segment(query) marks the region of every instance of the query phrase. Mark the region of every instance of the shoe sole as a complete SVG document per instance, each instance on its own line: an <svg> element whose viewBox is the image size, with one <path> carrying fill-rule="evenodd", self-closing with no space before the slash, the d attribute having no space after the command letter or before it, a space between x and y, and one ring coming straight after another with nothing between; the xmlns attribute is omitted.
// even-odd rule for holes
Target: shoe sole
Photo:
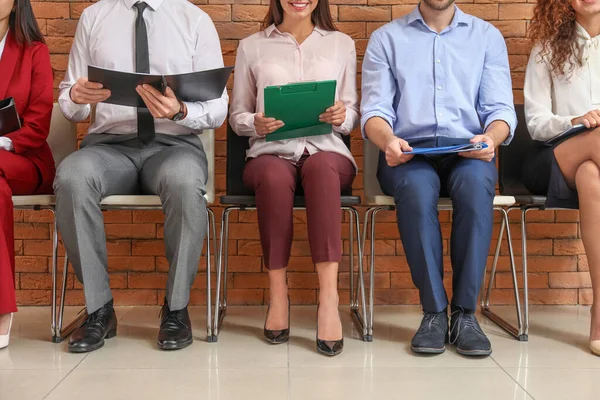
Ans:
<svg viewBox="0 0 600 400"><path fill-rule="evenodd" d="M423 354L440 354L444 353L446 349L445 347L441 348L431 348L415 347L411 345L411 350L416 353Z"/></svg>
<svg viewBox="0 0 600 400"><path fill-rule="evenodd" d="M160 350L168 350L166 351L174 350L178 350L183 349L190 346L193 342L193 339L189 339L191 340L182 343L174 344L166 344L168 345L158 343L157 341L157 345Z"/></svg>
<svg viewBox="0 0 600 400"><path fill-rule="evenodd" d="M492 350L491 349L487 350L462 350L457 347L457 353L464 356L471 357L486 357L491 355L492 354Z"/></svg>
<svg viewBox="0 0 600 400"><path fill-rule="evenodd" d="M113 330L108 332L102 341L96 345L86 348L79 348L75 347L73 348L69 347L68 349L70 353L76 353L76 354L92 352L104 347L105 343L105 339L106 340L113 338L117 335L117 333L116 329Z"/></svg>
<svg viewBox="0 0 600 400"><path fill-rule="evenodd" d="M270 344L274 345L287 343L289 342L289 338L287 338L284 340L271 340L265 337L264 336L265 341Z"/></svg>
<svg viewBox="0 0 600 400"><path fill-rule="evenodd" d="M333 357L338 355L342 353L343 351L343 349L339 351L334 353L326 352L322 350L318 347L317 348L317 352L321 354L329 357Z"/></svg>

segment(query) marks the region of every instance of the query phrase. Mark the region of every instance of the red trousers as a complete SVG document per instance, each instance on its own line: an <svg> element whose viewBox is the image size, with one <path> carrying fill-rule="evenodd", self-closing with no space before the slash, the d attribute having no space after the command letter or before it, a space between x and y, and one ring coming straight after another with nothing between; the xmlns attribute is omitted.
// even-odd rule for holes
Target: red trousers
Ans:
<svg viewBox="0 0 600 400"><path fill-rule="evenodd" d="M293 206L295 191L299 180L303 186L306 206L309 241L313 263L341 261L341 190L351 186L355 176L355 169L350 160L340 154L329 152L320 152L313 155L305 154L297 165L273 155L262 155L248 161L243 174L244 184L255 191L261 242L265 264L268 269L278 269L287 267L290 255L293 235Z"/></svg>
<svg viewBox="0 0 600 400"><path fill-rule="evenodd" d="M38 170L34 163L29 158L0 149L0 315L17 311L15 293L15 265L14 242L14 227L12 195L22 195L33 194L40 184L40 178Z"/></svg>

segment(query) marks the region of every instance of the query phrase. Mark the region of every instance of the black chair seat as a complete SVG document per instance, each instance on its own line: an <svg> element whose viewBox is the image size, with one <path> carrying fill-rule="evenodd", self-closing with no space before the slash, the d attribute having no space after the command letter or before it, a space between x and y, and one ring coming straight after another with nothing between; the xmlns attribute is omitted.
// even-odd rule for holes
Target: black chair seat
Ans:
<svg viewBox="0 0 600 400"><path fill-rule="evenodd" d="M519 195L515 196L515 200L518 205L544 206L547 200L546 196L536 195Z"/></svg>
<svg viewBox="0 0 600 400"><path fill-rule="evenodd" d="M256 201L255 196L243 195L226 195L220 197L221 204L226 205L236 205L250 207L256 207ZM341 202L342 206L351 206L360 205L362 199L358 196L341 196ZM294 207L305 207L305 196L296 196L294 200Z"/></svg>

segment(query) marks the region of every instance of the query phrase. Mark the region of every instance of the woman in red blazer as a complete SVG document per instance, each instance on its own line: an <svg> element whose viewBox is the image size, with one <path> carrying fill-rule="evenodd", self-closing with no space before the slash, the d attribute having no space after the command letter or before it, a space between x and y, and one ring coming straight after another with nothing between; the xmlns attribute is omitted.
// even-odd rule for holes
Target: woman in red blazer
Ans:
<svg viewBox="0 0 600 400"><path fill-rule="evenodd" d="M55 170L52 154L46 141L49 131L53 102L53 75L50 63L49 52L32 11L30 0L0 0L0 100L10 97L14 98L21 121L21 128L0 138L0 349L8 345L12 314L17 311L14 282L15 272L13 212L12 195L22 195L44 193L50 193Z"/></svg>

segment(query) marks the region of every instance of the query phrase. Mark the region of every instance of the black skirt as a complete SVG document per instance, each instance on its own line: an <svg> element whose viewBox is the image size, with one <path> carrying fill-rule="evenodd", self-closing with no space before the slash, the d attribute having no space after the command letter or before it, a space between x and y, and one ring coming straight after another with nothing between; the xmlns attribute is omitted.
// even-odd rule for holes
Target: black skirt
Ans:
<svg viewBox="0 0 600 400"><path fill-rule="evenodd" d="M554 154L554 150L560 143L550 146L539 142L535 153L525 161L523 169L523 180L526 187L532 194L547 196L546 206L550 208L560 208L579 209L578 195L576 190L569 187L559 167Z"/></svg>

